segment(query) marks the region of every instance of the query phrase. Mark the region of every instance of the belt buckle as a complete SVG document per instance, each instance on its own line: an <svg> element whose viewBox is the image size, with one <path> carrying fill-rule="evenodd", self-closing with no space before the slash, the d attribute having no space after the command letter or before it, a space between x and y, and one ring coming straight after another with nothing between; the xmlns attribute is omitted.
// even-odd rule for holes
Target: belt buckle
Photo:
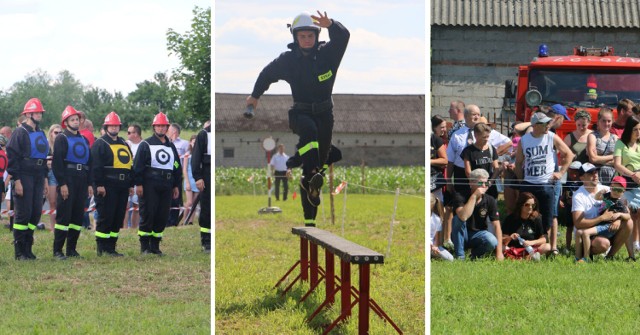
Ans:
<svg viewBox="0 0 640 335"><path fill-rule="evenodd" d="M125 174L120 174L119 173L118 178L120 181L124 181L125 179Z"/></svg>
<svg viewBox="0 0 640 335"><path fill-rule="evenodd" d="M43 159L37 159L36 164L36 165L40 166L43 165Z"/></svg>
<svg viewBox="0 0 640 335"><path fill-rule="evenodd" d="M172 176L172 174L170 173L168 173L166 174L167 178L165 179L170 180Z"/></svg>
<svg viewBox="0 0 640 335"><path fill-rule="evenodd" d="M83 168L82 164L76 164L76 170L81 171Z"/></svg>

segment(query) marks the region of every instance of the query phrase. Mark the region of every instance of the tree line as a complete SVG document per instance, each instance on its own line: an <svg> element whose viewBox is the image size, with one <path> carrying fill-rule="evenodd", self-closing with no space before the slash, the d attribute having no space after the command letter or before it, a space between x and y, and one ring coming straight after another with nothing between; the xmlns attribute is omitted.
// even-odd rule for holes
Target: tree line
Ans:
<svg viewBox="0 0 640 335"><path fill-rule="evenodd" d="M61 113L68 104L79 110L84 111L98 129L104 118L110 111L116 111L126 125L137 123L144 128L149 128L155 114L162 110L168 116L170 121L178 123L185 129L197 129L207 120L211 119L211 9L195 7L193 11L194 17L192 21L191 30L181 34L171 29L167 32L167 49L182 61L179 67L171 71L154 73L153 80L145 80L136 84L136 89L126 95L120 91L110 92L101 88L85 85L67 69L53 75L39 69L27 75L24 80L14 83L7 91L0 91L0 125L14 127L26 101L35 96L41 100L46 111L43 116L42 124L46 126L60 122Z"/></svg>

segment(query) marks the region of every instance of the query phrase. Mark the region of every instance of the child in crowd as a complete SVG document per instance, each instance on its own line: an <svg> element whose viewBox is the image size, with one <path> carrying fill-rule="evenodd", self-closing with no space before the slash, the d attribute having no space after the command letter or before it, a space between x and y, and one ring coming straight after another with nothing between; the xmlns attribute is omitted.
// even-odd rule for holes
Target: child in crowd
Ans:
<svg viewBox="0 0 640 335"><path fill-rule="evenodd" d="M567 173L567 180L563 187L563 191L561 195L560 203L560 207L564 208L566 231L565 238L566 236L566 246L565 246L567 254L569 254L574 232L574 227L572 213L571 209L573 193L582 185L582 183L579 178L580 169L583 164L579 161L573 161L571 164Z"/></svg>
<svg viewBox="0 0 640 335"><path fill-rule="evenodd" d="M431 222L430 226L431 248L431 258L440 258L449 261L453 261L454 259L451 253L441 246L440 245L442 238L442 227L443 207L439 199L432 193L430 203L431 201Z"/></svg>
<svg viewBox="0 0 640 335"><path fill-rule="evenodd" d="M595 196L595 200L602 202L598 211L598 215L602 215L606 210L615 213L623 213L623 215L613 220L605 222L590 228L577 230L576 234L581 237L576 239L576 261L587 260L584 257L590 254L591 242L591 238L597 236L602 236L608 238L612 238L618 230L622 220L626 220L630 219L629 211L627 207L627 202L622 196L626 188L626 180L621 176L617 176L612 179L611 186L608 193L606 189L599 191ZM579 254L578 249L582 246L583 258L579 259ZM629 257L634 260L633 253Z"/></svg>

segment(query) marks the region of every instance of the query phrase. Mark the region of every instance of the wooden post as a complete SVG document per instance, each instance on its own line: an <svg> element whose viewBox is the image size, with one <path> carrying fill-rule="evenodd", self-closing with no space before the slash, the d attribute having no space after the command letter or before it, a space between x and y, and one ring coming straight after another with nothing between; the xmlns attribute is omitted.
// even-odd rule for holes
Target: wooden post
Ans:
<svg viewBox="0 0 640 335"><path fill-rule="evenodd" d="M366 186L365 168L365 163L363 159L361 162L361 185L362 194L365 194L365 190L364 186Z"/></svg>
<svg viewBox="0 0 640 335"><path fill-rule="evenodd" d="M333 165L332 163L329 167L329 188L330 204L330 208L331 224L335 226L335 218L334 197L333 193L334 185L334 172Z"/></svg>

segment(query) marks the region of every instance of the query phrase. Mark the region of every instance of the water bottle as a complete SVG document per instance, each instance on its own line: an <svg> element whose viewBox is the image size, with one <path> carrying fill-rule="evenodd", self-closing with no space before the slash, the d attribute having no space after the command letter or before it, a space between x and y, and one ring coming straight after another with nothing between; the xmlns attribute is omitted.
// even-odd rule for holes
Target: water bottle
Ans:
<svg viewBox="0 0 640 335"><path fill-rule="evenodd" d="M521 245L524 246L526 251L531 255L534 253L534 250L532 246L525 246L525 242L525 241L522 237L518 237L518 240Z"/></svg>
<svg viewBox="0 0 640 335"><path fill-rule="evenodd" d="M255 115L254 112L254 106L252 105L248 105L246 108L244 114L243 112L243 116L247 119L253 119Z"/></svg>

